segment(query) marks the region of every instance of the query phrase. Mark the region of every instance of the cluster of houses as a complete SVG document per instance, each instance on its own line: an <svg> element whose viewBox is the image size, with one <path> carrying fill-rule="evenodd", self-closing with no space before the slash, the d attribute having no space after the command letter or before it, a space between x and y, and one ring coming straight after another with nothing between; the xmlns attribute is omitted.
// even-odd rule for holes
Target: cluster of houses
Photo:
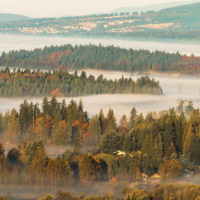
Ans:
<svg viewBox="0 0 200 200"><path fill-rule="evenodd" d="M54 25L54 24L46 26L43 26L38 23L33 24L33 26L27 26L16 28L0 28L1 33L2 32L11 32L15 31L28 34L62 34L69 33L75 31L89 31L87 32L93 31L93 29L97 28L98 25L102 24L102 26L100 26L105 28L105 30L104 31L108 33L123 33L134 32L139 30L148 29L152 29L163 30L176 25L173 23L162 23L154 22L156 23L151 23L151 19L145 19L146 23L144 24L139 24L140 19L131 17L128 15L124 14L124 15L103 16L89 17L84 17L71 22L72 21L65 21L64 19L64 25L59 24L58 20L58 24ZM137 22L137 25L134 24L134 22Z"/></svg>
<svg viewBox="0 0 200 200"><path fill-rule="evenodd" d="M200 184L200 172L198 173L194 173L193 171L186 169L183 172L182 170L182 175L180 177L172 181L178 184L188 184L186 183ZM151 176L149 176L145 173L141 173L141 179L144 184L159 184L161 181L161 177L160 175L156 173ZM126 153L122 151L118 150L118 151L112 153L115 155L119 157L122 157L126 155ZM139 154L142 152L138 152Z"/></svg>
<svg viewBox="0 0 200 200"><path fill-rule="evenodd" d="M147 174L143 173L141 173L142 179L143 177L143 182L154 183L155 184L159 184L161 179L161 176L157 174L157 173L149 177Z"/></svg>
<svg viewBox="0 0 200 200"><path fill-rule="evenodd" d="M35 27L25 27L21 28L17 28L19 31L23 33L34 34L46 33L49 34L57 34L61 32L61 31L58 30L54 28L50 27L41 27L39 28Z"/></svg>

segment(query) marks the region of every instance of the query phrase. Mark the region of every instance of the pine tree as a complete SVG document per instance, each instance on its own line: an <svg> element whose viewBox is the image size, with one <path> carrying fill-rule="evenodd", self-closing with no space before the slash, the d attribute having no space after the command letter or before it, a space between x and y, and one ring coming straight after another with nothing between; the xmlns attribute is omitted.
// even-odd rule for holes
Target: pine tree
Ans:
<svg viewBox="0 0 200 200"><path fill-rule="evenodd" d="M136 124L137 112L135 108L133 107L130 114L130 123L132 129Z"/></svg>
<svg viewBox="0 0 200 200"><path fill-rule="evenodd" d="M48 112L47 113L52 116L55 116L60 108L60 105L57 100L55 96L53 96L50 101L49 103L45 100L47 99L43 100L43 110L45 107L45 111L47 108Z"/></svg>
<svg viewBox="0 0 200 200"><path fill-rule="evenodd" d="M31 115L30 117L29 114L29 105L27 101L28 100L24 100L23 104L20 104L19 116L20 126L21 132L22 134L25 133L29 126L29 125L32 121Z"/></svg>
<svg viewBox="0 0 200 200"><path fill-rule="evenodd" d="M54 136L54 142L59 145L67 145L69 141L67 134L67 125L66 121L62 120L61 122L60 120L55 131Z"/></svg>
<svg viewBox="0 0 200 200"><path fill-rule="evenodd" d="M0 144L0 181L2 185L7 183L8 179L8 173L9 173L7 160L5 156L5 151L3 145L4 144Z"/></svg>
<svg viewBox="0 0 200 200"><path fill-rule="evenodd" d="M5 140L6 138L8 142L9 141L13 144L17 144L20 140L21 138L22 140L20 132L20 122L17 111L14 108L11 112L10 118L7 125L7 133L5 135Z"/></svg>
<svg viewBox="0 0 200 200"><path fill-rule="evenodd" d="M57 128L59 124L59 122L63 120L63 117L60 111L58 111L56 115L52 117L54 117L54 127Z"/></svg>
<svg viewBox="0 0 200 200"><path fill-rule="evenodd" d="M159 133L155 139L155 147L154 154L154 158L158 159L162 159L163 155L163 146L161 133L160 135Z"/></svg>
<svg viewBox="0 0 200 200"><path fill-rule="evenodd" d="M177 138L176 142L177 152L183 153L183 137L186 125L186 121L183 111L178 118L177 122L176 123L177 134Z"/></svg>
<svg viewBox="0 0 200 200"><path fill-rule="evenodd" d="M170 146L171 142L175 143L177 137L176 132L175 125L173 121L171 120L173 119L167 119L165 125L165 130L163 134L163 145L164 153L166 152L168 147Z"/></svg>
<svg viewBox="0 0 200 200"><path fill-rule="evenodd" d="M188 147L188 153L190 162L196 164L200 164L200 140L199 136L198 136L194 134L192 134Z"/></svg>
<svg viewBox="0 0 200 200"><path fill-rule="evenodd" d="M150 144L150 136L148 135L146 135L144 142L142 146L141 152L143 153L141 154L149 154L150 152L150 148L152 148L152 144Z"/></svg>
<svg viewBox="0 0 200 200"><path fill-rule="evenodd" d="M50 113L51 108L50 105L50 104L47 97L46 96L43 100L42 105L42 111L44 116L45 116Z"/></svg>
<svg viewBox="0 0 200 200"><path fill-rule="evenodd" d="M74 153L78 153L77 154L81 152L82 145L83 141L82 132L81 127L82 129L81 124L79 121L77 121L73 124L73 128L72 135L73 133L73 138L72 142L74 142Z"/></svg>
<svg viewBox="0 0 200 200"><path fill-rule="evenodd" d="M144 120L143 114L141 112L141 114L137 116L136 121L137 126L139 124L143 124Z"/></svg>
<svg viewBox="0 0 200 200"><path fill-rule="evenodd" d="M165 155L166 158L169 159L171 158L172 154L177 154L177 152L173 142L172 141L169 147L168 147L166 152Z"/></svg>
<svg viewBox="0 0 200 200"><path fill-rule="evenodd" d="M120 120L120 125L124 127L128 127L129 123L128 119L127 119L126 115L123 115L121 119Z"/></svg>
<svg viewBox="0 0 200 200"><path fill-rule="evenodd" d="M188 116L190 116L193 110L194 110L193 103L192 101L189 101L187 106L185 108L185 114Z"/></svg>
<svg viewBox="0 0 200 200"><path fill-rule="evenodd" d="M107 121L108 125L106 131L106 132L115 131L117 130L116 119L114 115L114 111L111 109L109 109L107 116Z"/></svg>
<svg viewBox="0 0 200 200"><path fill-rule="evenodd" d="M120 142L118 137L115 131L111 130L112 131L108 132L102 136L101 141L100 147L102 152L110 154L108 153L112 153L118 150L119 148L119 142Z"/></svg>
<svg viewBox="0 0 200 200"><path fill-rule="evenodd" d="M101 136L101 131L100 122L98 117L97 115L93 117L92 117L91 121L90 119L89 127L88 131L90 139L90 145L95 146L93 147L97 147L99 144Z"/></svg>
<svg viewBox="0 0 200 200"><path fill-rule="evenodd" d="M103 135L104 134L106 129L105 125L104 121L105 123L105 119L104 114L102 109L101 109L99 114L99 118L101 130L101 135Z"/></svg>
<svg viewBox="0 0 200 200"><path fill-rule="evenodd" d="M83 103L81 99L79 102L78 108L82 113L83 111Z"/></svg>
<svg viewBox="0 0 200 200"><path fill-rule="evenodd" d="M176 111L179 115L180 114L184 111L184 102L185 101L181 100L177 108L176 107Z"/></svg>

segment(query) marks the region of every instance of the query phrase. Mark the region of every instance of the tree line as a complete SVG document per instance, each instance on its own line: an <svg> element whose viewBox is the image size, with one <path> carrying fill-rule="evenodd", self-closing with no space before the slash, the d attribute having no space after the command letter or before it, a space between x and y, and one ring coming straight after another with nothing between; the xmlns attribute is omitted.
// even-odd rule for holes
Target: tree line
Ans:
<svg viewBox="0 0 200 200"><path fill-rule="evenodd" d="M104 195L88 195L84 193L82 193L79 195L74 195L66 191L58 191L55 196L48 194L38 200L61 200L65 199L76 200L118 200L116 199L123 200L161 200L166 199L187 200L189 199L194 200L199 200L200 198L200 186L194 185L184 185L168 184L164 186L159 186L152 191L148 191L144 189L138 189L140 188L135 189L128 187L124 187L121 191L121 193L120 198L115 197L112 193L108 193Z"/></svg>
<svg viewBox="0 0 200 200"><path fill-rule="evenodd" d="M37 71L26 69L25 70L15 69L11 73L9 68L5 68L0 71L0 97L16 97L33 96L37 97L44 96L76 96L80 95L103 94L121 94L125 93L134 94L155 94L159 95L163 94L160 86L158 82L146 76L141 77L134 81L130 78L124 78L122 75L122 78L118 80L109 80L100 75L95 79L95 77L91 75L87 77L86 73L83 71L79 76L76 70L74 74L71 74L66 71L54 71L42 72L38 70Z"/></svg>
<svg viewBox="0 0 200 200"><path fill-rule="evenodd" d="M182 55L179 53L168 53L160 51L151 52L147 50L143 50L123 49L118 47L110 46L105 47L101 45L97 46L93 45L80 45L74 46L67 44L68 45L56 46L45 47L42 49L35 49L30 51L24 50L14 51L14 50L7 53L3 52L0 58L0 66L5 66L16 67L44 69L67 69L69 70L91 68L91 69L106 70L114 70L131 72L138 71L156 70L159 71L175 71L184 72L184 68L181 64ZM184 67L189 68L189 64ZM193 61L189 60L191 62Z"/></svg>
<svg viewBox="0 0 200 200"><path fill-rule="evenodd" d="M51 69L66 70L86 69L87 68L102 70L109 70L133 72L141 72L150 70L171 72L187 73L194 74L199 73L200 58L193 55L189 56L182 55L179 53L169 53L158 51L151 52L147 50L143 50L123 49L118 47L110 46L105 47L100 45L99 46L91 45L80 45L74 46L67 44L68 45L56 46L45 47L42 49L36 49L29 51L27 50L11 51L8 53L3 52L0 58L0 66L7 66L19 68Z"/></svg>
<svg viewBox="0 0 200 200"><path fill-rule="evenodd" d="M130 187L125 187L120 190L120 196L116 197L113 193L107 193L103 195L88 194L83 192L79 192L79 194L74 194L68 191L58 191L55 195L47 193L42 197L37 200L161 200L166 199L187 200L199 200L200 196L200 186L191 184L182 185L172 184L167 184L163 186L158 186L150 191L145 189L137 188L134 189ZM14 197L10 196L8 198L4 196L0 196L0 200L10 200Z"/></svg>
<svg viewBox="0 0 200 200"><path fill-rule="evenodd" d="M124 182L129 183L143 180L143 174L150 176L159 172L162 181L174 182L188 171L191 171L194 175L200 173L199 169L200 161L200 138L199 134L200 124L200 113L199 109L194 109L192 102L190 102L186 105L181 101L178 107L169 109L160 113L151 112L145 117L141 114L137 114L137 110L134 107L130 112L130 117L123 115L118 125L113 110L109 110L105 117L103 111L89 119L87 112L84 111L82 101L78 103L72 100L67 106L64 99L60 104L54 96L50 100L44 98L41 109L37 104L29 103L25 100L20 106L19 111L14 110L0 115L0 133L1 139L5 143L0 145L0 182L1 186L14 185L29 186L30 188L41 189L48 189L54 191L64 187L65 188L79 184L83 185L91 183L98 184L104 182ZM67 148L64 153L54 158L48 155L48 153L45 149L45 144L52 144L63 145ZM7 144L16 144L6 152L4 146Z"/></svg>

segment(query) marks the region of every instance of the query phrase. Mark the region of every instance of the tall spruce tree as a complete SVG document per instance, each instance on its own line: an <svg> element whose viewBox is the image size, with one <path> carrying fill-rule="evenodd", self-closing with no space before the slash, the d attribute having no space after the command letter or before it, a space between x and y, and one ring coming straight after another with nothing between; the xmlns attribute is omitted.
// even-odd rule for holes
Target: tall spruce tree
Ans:
<svg viewBox="0 0 200 200"><path fill-rule="evenodd" d="M133 107L130 114L130 124L132 129L136 124L137 115L137 111L136 111L135 107Z"/></svg>
<svg viewBox="0 0 200 200"><path fill-rule="evenodd" d="M96 147L98 146L100 142L101 132L101 128L99 118L96 114L95 116L93 116L89 123L89 126L88 131L90 139L89 138L90 142L90 145Z"/></svg>

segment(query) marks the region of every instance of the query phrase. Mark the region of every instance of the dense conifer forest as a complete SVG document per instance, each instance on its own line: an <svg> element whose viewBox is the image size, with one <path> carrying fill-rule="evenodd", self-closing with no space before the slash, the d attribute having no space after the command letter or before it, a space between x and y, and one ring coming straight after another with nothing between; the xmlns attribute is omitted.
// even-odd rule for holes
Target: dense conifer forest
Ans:
<svg viewBox="0 0 200 200"><path fill-rule="evenodd" d="M78 103L72 100L67 106L64 100L60 103L54 96L50 99L44 98L41 107L37 104L29 103L25 100L20 106L19 111L14 109L4 114L0 114L0 132L1 140L5 143L0 145L0 184L2 188L11 186L15 187L21 187L36 191L52 191L53 195L57 190L68 190L77 193L73 188L82 188L81 191L100 194L103 188L109 187L114 192L115 196L120 196L120 191L122 191L120 198L128 200L151 199L166 199L164 196L169 194L163 191L169 190L172 197L177 197L177 195L182 195L183 199L187 200L187 195L192 193L196 200L199 194L199 186L189 185L175 185L157 186L155 184L172 183L188 183L199 184L200 168L200 137L199 133L200 125L200 113L199 109L195 109L192 102L185 104L182 100L177 107L159 113L151 112L144 116L133 107L130 111L130 116L123 115L118 125L115 116L111 108L105 116L102 110L90 119L87 113L84 109L82 101ZM64 153L53 156L49 155L46 149L46 145L64 145L65 149ZM65 192L58 192L56 199L68 199L67 195L72 194ZM86 195L80 199L115 199L113 197L86 197ZM147 192L146 189L153 191L154 187L156 187L155 192ZM79 198L72 195L69 199L75 199ZM183 189L183 194L177 192ZM134 189L130 185L134 184Z"/></svg>
<svg viewBox="0 0 200 200"><path fill-rule="evenodd" d="M168 53L159 51L151 52L147 50L143 50L123 49L118 47L110 46L104 47L100 45L98 46L93 45L83 46L81 45L72 47L69 43L68 45L58 46L45 47L42 49L35 49L31 51L23 50L15 51L11 51L8 53L3 52L0 58L0 66L4 66L25 68L46 69L73 70L80 69L84 69L88 68L102 70L109 70L133 72L153 70L163 72L174 72L196 74L200 73L200 58L192 55L190 57L182 55L178 53Z"/></svg>
<svg viewBox="0 0 200 200"><path fill-rule="evenodd" d="M13 70L13 72L10 72L9 68L0 70L0 97L17 97L32 96L36 97L53 96L76 96L80 95L103 94L121 94L125 93L134 94L155 94L160 95L162 94L162 90L158 82L153 79L151 79L147 76L138 78L137 81L133 81L130 77L129 79L122 77L121 79L113 81L112 80L108 80L101 75L96 78L96 79L91 75L87 77L86 73L83 71L80 76L78 76L76 70L74 74L70 74L66 71L54 71L42 72L38 70L36 71L32 71L28 69L24 70Z"/></svg>

